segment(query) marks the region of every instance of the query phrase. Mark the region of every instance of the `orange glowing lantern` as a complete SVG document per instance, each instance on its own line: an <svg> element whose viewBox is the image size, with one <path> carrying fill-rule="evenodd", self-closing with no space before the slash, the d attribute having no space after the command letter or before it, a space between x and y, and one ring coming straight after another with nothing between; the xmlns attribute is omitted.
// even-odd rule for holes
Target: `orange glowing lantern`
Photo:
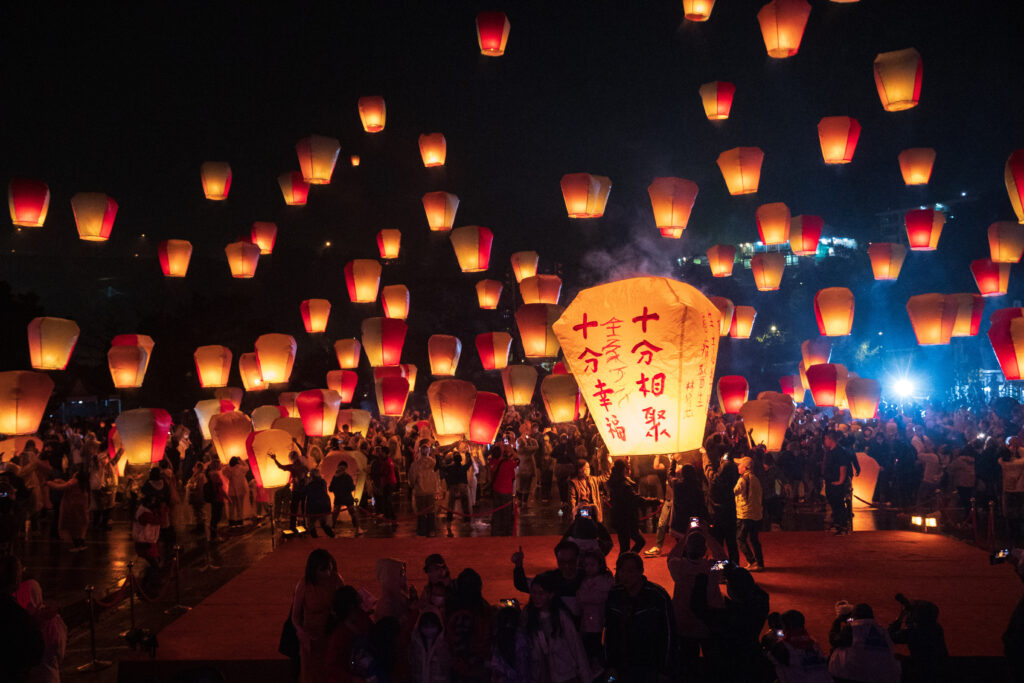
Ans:
<svg viewBox="0 0 1024 683"><path fill-rule="evenodd" d="M308 199L309 189L309 183L305 181L301 172L297 171L292 171L279 175L278 181L286 205L295 206L301 206L306 205Z"/></svg>
<svg viewBox="0 0 1024 683"><path fill-rule="evenodd" d="M395 259L399 256L401 244L401 231L397 229L383 229L377 233L377 243L381 259Z"/></svg>
<svg viewBox="0 0 1024 683"><path fill-rule="evenodd" d="M735 85L729 82L714 81L700 85L699 92L706 115L709 120L725 120L729 118L735 92Z"/></svg>
<svg viewBox="0 0 1024 683"><path fill-rule="evenodd" d="M709 299L719 310L721 314L720 331L720 335L724 336L728 335L732 325L735 307L732 301L724 297L709 297Z"/></svg>
<svg viewBox="0 0 1024 683"><path fill-rule="evenodd" d="M207 199L219 201L227 199L229 193L232 177L232 172L230 166L227 162L206 162L201 165L201 178L204 194Z"/></svg>
<svg viewBox="0 0 1024 683"><path fill-rule="evenodd" d="M798 374L801 380L802 385L806 391L810 391L810 385L807 379L806 372L806 365L805 361L801 360L798 367Z"/></svg>
<svg viewBox="0 0 1024 683"><path fill-rule="evenodd" d="M0 434L10 435L34 434L38 429L54 387L54 381L45 373L26 371L0 371Z"/></svg>
<svg viewBox="0 0 1024 683"><path fill-rule="evenodd" d="M1010 221L999 221L990 225L988 229L988 239L990 248L991 260L997 263L1019 263L1024 253L1024 227Z"/></svg>
<svg viewBox="0 0 1024 683"><path fill-rule="evenodd" d="M520 251L512 254L511 259L511 263L517 283L521 283L526 278L536 276L538 267L539 255L534 251Z"/></svg>
<svg viewBox="0 0 1024 683"><path fill-rule="evenodd" d="M958 308L956 301L943 294L930 293L912 296L908 299L906 307L918 344L922 346L943 345L949 344L957 318Z"/></svg>
<svg viewBox="0 0 1024 683"><path fill-rule="evenodd" d="M824 223L823 219L819 216L813 215L800 215L792 218L790 225L789 241L792 252L798 256L812 256L816 254Z"/></svg>
<svg viewBox="0 0 1024 683"><path fill-rule="evenodd" d="M830 337L839 336L846 336L850 334L852 327L855 303L852 291L844 287L829 287L821 290L814 296L814 309L819 331L824 336Z"/></svg>
<svg viewBox="0 0 1024 683"><path fill-rule="evenodd" d="M581 417L581 407L582 403L579 386L575 377L571 374L562 374L558 375L549 375L540 382L540 391L548 418L553 423L562 423L573 422Z"/></svg>
<svg viewBox="0 0 1024 683"><path fill-rule="evenodd" d="M971 262L970 269L980 293L983 297L1000 296L1007 294L1010 267L1010 263L996 263L990 259L978 259Z"/></svg>
<svg viewBox="0 0 1024 683"><path fill-rule="evenodd" d="M867 420L875 418L881 397L881 384L876 380L867 378L855 377L848 380L846 388L847 405L853 419L860 420Z"/></svg>
<svg viewBox="0 0 1024 683"><path fill-rule="evenodd" d="M341 401L338 392L330 389L313 389L299 393L295 401L305 434L312 437L320 437L329 436L334 433Z"/></svg>
<svg viewBox="0 0 1024 683"><path fill-rule="evenodd" d="M478 298L479 308L487 310L495 310L497 308L503 288L503 284L496 280L485 279L478 282L475 286Z"/></svg>
<svg viewBox="0 0 1024 683"><path fill-rule="evenodd" d="M361 349L361 344L359 340L354 338L346 338L336 341L334 347L340 368L345 369L354 369L358 367Z"/></svg>
<svg viewBox="0 0 1024 683"><path fill-rule="evenodd" d="M1022 380L1022 364L1024 364L1024 308L1007 308L998 310L991 314L988 336L1004 376L1008 380Z"/></svg>
<svg viewBox="0 0 1024 683"><path fill-rule="evenodd" d="M337 139L318 135L312 135L299 141L296 145L296 151L304 183L314 185L329 184L331 179L340 150L340 144Z"/></svg>
<svg viewBox="0 0 1024 683"><path fill-rule="evenodd" d="M720 378L717 384L717 396L719 405L722 411L727 414L738 414L742 406L747 400L749 392L748 382L744 377L737 375L727 375Z"/></svg>
<svg viewBox="0 0 1024 683"><path fill-rule="evenodd" d="M326 379L328 388L334 391L338 394L341 404L347 404L351 403L357 386L358 376L356 372L349 370L336 370L327 372Z"/></svg>
<svg viewBox="0 0 1024 683"><path fill-rule="evenodd" d="M376 133L384 130L386 119L386 108L384 99L380 96L366 96L359 98L357 103L358 113L365 132L372 133Z"/></svg>
<svg viewBox="0 0 1024 683"><path fill-rule="evenodd" d="M506 409L506 402L494 392L478 391L475 398L473 410L467 435L469 441L476 444L487 445L494 443L501 425Z"/></svg>
<svg viewBox="0 0 1024 683"><path fill-rule="evenodd" d="M214 398L230 404L232 410L240 410L244 393L241 388L233 387L221 387L214 391Z"/></svg>
<svg viewBox="0 0 1024 683"><path fill-rule="evenodd" d="M552 329L552 324L562 315L563 307L552 304L524 304L516 311L515 315L517 326L526 357L533 359L552 359L557 357L559 350L558 339Z"/></svg>
<svg viewBox="0 0 1024 683"><path fill-rule="evenodd" d="M192 244L186 240L171 239L160 242L158 246L158 257L164 276L179 278L186 276L193 249Z"/></svg>
<svg viewBox="0 0 1024 683"><path fill-rule="evenodd" d="M282 409L285 417L295 418L299 418L299 415L296 400L298 396L298 392L282 392L278 397L279 405Z"/></svg>
<svg viewBox="0 0 1024 683"><path fill-rule="evenodd" d="M430 336L428 340L428 357L432 376L454 376L461 356L461 342L456 336L435 334Z"/></svg>
<svg viewBox="0 0 1024 683"><path fill-rule="evenodd" d="M395 366L399 365L407 329L406 323L399 319L375 317L366 319L362 323L361 327L362 335L362 345L371 367Z"/></svg>
<svg viewBox="0 0 1024 683"><path fill-rule="evenodd" d="M273 423L280 418L289 416L287 409L277 405L264 405L256 408L252 412L252 421L255 429L259 431L272 428ZM285 453L289 449L285 449Z"/></svg>
<svg viewBox="0 0 1024 683"><path fill-rule="evenodd" d="M250 279L254 277L259 260L260 248L252 243L239 241L230 244L225 247L225 251L232 277L240 279Z"/></svg>
<svg viewBox="0 0 1024 683"><path fill-rule="evenodd" d="M199 346L194 353L194 360L200 385L205 388L220 387L226 386L229 380L232 358L232 352L226 346L218 345Z"/></svg>
<svg viewBox="0 0 1024 683"><path fill-rule="evenodd" d="M385 317L405 320L409 314L410 302L410 296L408 288L404 285L399 284L386 286L382 289L381 296Z"/></svg>
<svg viewBox="0 0 1024 683"><path fill-rule="evenodd" d="M941 211L930 209L914 209L905 214L905 223L910 249L917 251L932 251L936 249L945 221L945 216Z"/></svg>
<svg viewBox="0 0 1024 683"><path fill-rule="evenodd" d="M51 317L36 317L28 324L27 329L31 366L38 370L64 370L77 343L80 332L79 326L73 320Z"/></svg>
<svg viewBox="0 0 1024 683"><path fill-rule="evenodd" d="M502 56L506 48L510 27L509 21L504 12L496 11L484 11L477 15L476 22L478 42L482 55L492 57Z"/></svg>
<svg viewBox="0 0 1024 683"><path fill-rule="evenodd" d="M529 365L509 365L501 371L502 380L505 396L509 405L518 406L525 406L531 403L536 387L538 373L534 367Z"/></svg>
<svg viewBox="0 0 1024 683"><path fill-rule="evenodd" d="M418 371L416 365L406 363L399 366L403 372L403 376L409 380L410 391L415 390L416 380Z"/></svg>
<svg viewBox="0 0 1024 683"><path fill-rule="evenodd" d="M915 48L906 49L878 54L874 61L874 76L878 94L884 109L888 111L901 111L917 106L920 96L923 68L920 54Z"/></svg>
<svg viewBox="0 0 1024 683"><path fill-rule="evenodd" d="M1009 157L1004 167L1004 180L1010 201L1020 223L1024 223L1024 149L1014 151Z"/></svg>
<svg viewBox="0 0 1024 683"><path fill-rule="evenodd" d="M244 460L248 457L246 442L249 436L253 431L253 426L249 417L240 411L230 411L216 414L211 417L209 423L210 433L216 451L222 463L228 463L233 456Z"/></svg>
<svg viewBox="0 0 1024 683"><path fill-rule="evenodd" d="M344 268L345 278L349 296L352 303L374 303L377 298L382 267L378 261L370 259L355 259L347 263Z"/></svg>
<svg viewBox="0 0 1024 683"><path fill-rule="evenodd" d="M122 412L117 418L115 422L127 464L148 466L160 462L163 458L172 422L172 418L166 410L158 409L141 408Z"/></svg>
<svg viewBox="0 0 1024 683"><path fill-rule="evenodd" d="M520 293L525 304L558 304L562 283L561 278L555 275L535 275L535 276L523 279L520 284Z"/></svg>
<svg viewBox="0 0 1024 683"><path fill-rule="evenodd" d="M307 333L320 333L325 332L331 309L331 304L329 300L325 299L308 299L300 303L300 311L304 326Z"/></svg>
<svg viewBox="0 0 1024 683"><path fill-rule="evenodd" d="M115 388L137 388L141 386L148 366L149 354L142 345L112 345L108 352L108 365Z"/></svg>
<svg viewBox="0 0 1024 683"><path fill-rule="evenodd" d="M277 233L278 229L275 223L271 222L258 221L253 223L251 230L250 237L251 242L259 247L261 255L268 255L272 254L276 240Z"/></svg>
<svg viewBox="0 0 1024 683"><path fill-rule="evenodd" d="M749 430L750 438L755 445L764 445L767 452L779 452L784 444L785 435L795 411L794 403L789 397L777 392L763 392L757 399L745 403L739 410L745 428Z"/></svg>
<svg viewBox="0 0 1024 683"><path fill-rule="evenodd" d="M456 212L459 205L459 198L453 194L441 191L427 193L423 196L422 201L430 231L447 231L452 229Z"/></svg>
<svg viewBox="0 0 1024 683"><path fill-rule="evenodd" d="M985 300L980 294L966 293L948 295L956 307L956 317L951 337L969 337L978 335L985 305Z"/></svg>
<svg viewBox="0 0 1024 683"><path fill-rule="evenodd" d="M346 409L339 411L338 420L339 429L345 425L349 426L349 431L353 434L367 434L372 416L368 411L357 409Z"/></svg>
<svg viewBox="0 0 1024 683"><path fill-rule="evenodd" d="M824 162L831 165L851 163L861 131L861 126L856 119L846 116L823 117L818 125L819 140Z"/></svg>
<svg viewBox="0 0 1024 683"><path fill-rule="evenodd" d="M773 0L762 7L757 15L768 56L775 58L787 58L797 54L811 9L806 0Z"/></svg>
<svg viewBox="0 0 1024 683"><path fill-rule="evenodd" d="M654 179L648 190L656 226L664 237L679 238L688 223L698 191L697 184L689 180L673 177L660 177Z"/></svg>
<svg viewBox="0 0 1024 683"><path fill-rule="evenodd" d="M830 407L838 405L845 396L845 389L848 378L848 370L841 364L826 363L806 367L806 375L815 405L819 407Z"/></svg>
<svg viewBox="0 0 1024 683"><path fill-rule="evenodd" d="M289 473L279 468L274 462L271 454L277 457L288 453L292 447L292 435L285 430L268 428L250 433L246 441L246 447L248 458L248 463L257 487L262 489L273 490L286 486L289 482Z"/></svg>
<svg viewBox="0 0 1024 683"><path fill-rule="evenodd" d="M779 252L772 252L768 253L759 253L754 255L751 260L751 269L756 287L760 291L774 291L779 289L785 266L785 255Z"/></svg>
<svg viewBox="0 0 1024 683"><path fill-rule="evenodd" d="M213 415L223 412L229 412L234 409L232 405L216 398L197 402L193 409L196 415L203 439L208 440L212 439L209 429L209 422Z"/></svg>
<svg viewBox="0 0 1024 683"><path fill-rule="evenodd" d="M903 179L906 186L919 185L925 185L929 182L936 156L936 151L932 148L911 148L902 151L898 156L898 160Z"/></svg>
<svg viewBox="0 0 1024 683"><path fill-rule="evenodd" d="M697 22L708 21L716 0L683 0L683 9L685 19Z"/></svg>
<svg viewBox="0 0 1024 683"><path fill-rule="evenodd" d="M87 241L104 241L109 239L118 208L118 204L114 199L102 193L77 193L71 199L74 218L80 239Z"/></svg>
<svg viewBox="0 0 1024 683"><path fill-rule="evenodd" d="M425 167L435 167L444 166L446 161L446 140L443 134L439 133L419 135L419 147L423 163Z"/></svg>
<svg viewBox="0 0 1024 683"><path fill-rule="evenodd" d="M427 394L432 416L437 433L447 435L464 434L468 432L477 390L473 384L466 381L454 379L445 379L432 382L428 389Z"/></svg>
<svg viewBox="0 0 1024 683"><path fill-rule="evenodd" d="M706 254L713 278L729 277L732 275L735 259L736 249L733 245L716 244L709 248Z"/></svg>
<svg viewBox="0 0 1024 683"><path fill-rule="evenodd" d="M350 155L350 163L352 167L358 167L361 162L360 155Z"/></svg>
<svg viewBox="0 0 1024 683"><path fill-rule="evenodd" d="M294 416L277 418L272 424L271 428L287 431L295 442L301 443L305 442L307 438L304 432L303 424L301 418ZM293 408L294 406L294 395L293 396Z"/></svg>
<svg viewBox="0 0 1024 683"><path fill-rule="evenodd" d="M749 339L751 335L756 316L756 309L752 306L738 305L734 307L733 315L729 329L729 337L736 339Z"/></svg>
<svg viewBox="0 0 1024 683"><path fill-rule="evenodd" d="M238 368L245 391L261 391L266 388L265 384L260 373L259 364L256 354L253 352L239 355Z"/></svg>
<svg viewBox="0 0 1024 683"><path fill-rule="evenodd" d="M400 376L375 378L375 387L379 415L391 417L401 417L404 412L410 390L408 378Z"/></svg>
<svg viewBox="0 0 1024 683"><path fill-rule="evenodd" d="M760 148L754 147L739 147L720 153L717 162L730 195L742 195L756 193L758 189L764 154Z"/></svg>
<svg viewBox="0 0 1024 683"><path fill-rule="evenodd" d="M255 350L261 378L265 384L274 384L288 382L293 368L297 347L296 341L292 336L278 333L272 333L259 336L255 343Z"/></svg>
<svg viewBox="0 0 1024 683"><path fill-rule="evenodd" d="M475 342L481 361L484 370L502 370L508 365L508 357L512 339L511 335L506 332L487 332L477 335Z"/></svg>
<svg viewBox="0 0 1024 683"><path fill-rule="evenodd" d="M805 391L800 374L786 375L780 378L780 385L782 393L790 397L795 403L799 403L803 402Z"/></svg>
<svg viewBox="0 0 1024 683"><path fill-rule="evenodd" d="M759 234L762 242L766 245L777 245L786 243L789 238L791 215L789 208L785 203L780 202L761 205L756 211L756 220Z"/></svg>
<svg viewBox="0 0 1024 683"><path fill-rule="evenodd" d="M868 248L868 252L875 281L876 280L896 280L899 274L906 256L906 247L897 243L871 243Z"/></svg>
<svg viewBox="0 0 1024 683"><path fill-rule="evenodd" d="M609 178L586 173L564 174L560 183L567 212L569 218L595 218L603 216L610 192L611 182Z"/></svg>
<svg viewBox="0 0 1024 683"><path fill-rule="evenodd" d="M464 226L451 231L450 239L462 273L479 272L488 270L493 234L489 228L478 226Z"/></svg>
<svg viewBox="0 0 1024 683"><path fill-rule="evenodd" d="M830 362L832 347L832 341L826 337L820 337L806 340L801 343L801 357L805 368L811 367L815 365L826 364Z"/></svg>
<svg viewBox="0 0 1024 683"><path fill-rule="evenodd" d="M13 225L23 227L42 227L47 216L50 199L50 190L45 182L31 179L19 178L12 178L9 182L8 196L9 200L9 209Z"/></svg>

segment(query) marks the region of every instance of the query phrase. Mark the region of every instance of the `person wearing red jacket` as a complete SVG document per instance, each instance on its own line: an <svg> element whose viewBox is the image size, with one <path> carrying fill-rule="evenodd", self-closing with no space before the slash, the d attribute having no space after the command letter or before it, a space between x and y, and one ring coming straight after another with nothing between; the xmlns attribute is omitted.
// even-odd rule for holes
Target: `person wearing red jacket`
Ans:
<svg viewBox="0 0 1024 683"><path fill-rule="evenodd" d="M489 466L491 473L494 508L491 521L491 534L495 536L508 536L513 534L514 518L512 504L514 492L516 470L518 466L518 459L512 447L506 444L500 444L498 456L490 461Z"/></svg>

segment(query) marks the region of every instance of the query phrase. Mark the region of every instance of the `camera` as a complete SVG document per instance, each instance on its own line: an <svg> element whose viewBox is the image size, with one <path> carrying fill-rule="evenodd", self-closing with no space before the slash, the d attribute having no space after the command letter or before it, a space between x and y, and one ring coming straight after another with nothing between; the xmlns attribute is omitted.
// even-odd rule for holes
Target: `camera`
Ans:
<svg viewBox="0 0 1024 683"><path fill-rule="evenodd" d="M691 517L690 520L690 528L693 529L699 527L700 523L700 521L698 517Z"/></svg>
<svg viewBox="0 0 1024 683"><path fill-rule="evenodd" d="M785 637L784 636L784 632L782 629L778 629L775 631L775 635L779 638Z"/></svg>
<svg viewBox="0 0 1024 683"><path fill-rule="evenodd" d="M499 605L502 607L513 607L519 609L520 605L518 600L514 598L508 598L499 600Z"/></svg>
<svg viewBox="0 0 1024 683"><path fill-rule="evenodd" d="M590 519L591 517L591 511L587 508L581 508L579 511L579 516L585 518Z"/></svg>
<svg viewBox="0 0 1024 683"><path fill-rule="evenodd" d="M1004 548L993 552L990 556L990 564L994 565L1003 563L1010 559L1011 551L1009 548Z"/></svg>
<svg viewBox="0 0 1024 683"><path fill-rule="evenodd" d="M726 569L730 564L729 560L721 560L713 563L711 567L711 571L721 571Z"/></svg>

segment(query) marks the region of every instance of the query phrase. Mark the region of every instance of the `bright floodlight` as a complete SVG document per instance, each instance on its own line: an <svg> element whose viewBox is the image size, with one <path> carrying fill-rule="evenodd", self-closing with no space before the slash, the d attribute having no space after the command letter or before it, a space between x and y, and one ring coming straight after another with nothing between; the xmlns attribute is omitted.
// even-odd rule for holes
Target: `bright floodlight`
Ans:
<svg viewBox="0 0 1024 683"><path fill-rule="evenodd" d="M908 378L900 378L895 381L893 385L893 390L899 397L904 398L911 395L914 390L914 383Z"/></svg>

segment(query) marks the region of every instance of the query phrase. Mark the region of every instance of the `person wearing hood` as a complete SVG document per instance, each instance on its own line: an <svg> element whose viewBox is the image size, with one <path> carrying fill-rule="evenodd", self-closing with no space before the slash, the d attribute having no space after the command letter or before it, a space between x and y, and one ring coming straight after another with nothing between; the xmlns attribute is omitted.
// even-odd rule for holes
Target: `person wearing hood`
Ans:
<svg viewBox="0 0 1024 683"><path fill-rule="evenodd" d="M28 681L32 683L59 683L61 664L64 658L67 644L67 629L65 623L57 610L44 605L41 586L35 579L28 579L21 583L15 596L18 603L33 619L38 625L43 637L44 647L42 660L29 670Z"/></svg>
<svg viewBox="0 0 1024 683"><path fill-rule="evenodd" d="M376 571L381 593L374 608L374 617L378 621L387 617L396 617L403 626L411 619L410 608L411 595L407 583L407 570L405 562L391 558L377 559Z"/></svg>
<svg viewBox="0 0 1024 683"><path fill-rule="evenodd" d="M901 668L895 656L893 643L884 627L875 621L872 608L863 602L853 607L848 617L837 619L830 637L833 649L828 669L835 678L852 683L898 683L901 679Z"/></svg>
<svg viewBox="0 0 1024 683"><path fill-rule="evenodd" d="M427 610L420 615L411 638L409 652L412 683L448 683L451 675L451 655L446 641L441 618L435 611Z"/></svg>
<svg viewBox="0 0 1024 683"><path fill-rule="evenodd" d="M769 652L769 657L774 665L779 683L832 683L833 679L829 672L828 661L819 646L806 631L804 614L796 610L790 610L781 614L782 630L782 637L778 639Z"/></svg>
<svg viewBox="0 0 1024 683"><path fill-rule="evenodd" d="M738 545L748 562L746 569L753 571L762 571L764 567L763 551L759 539L759 530L763 516L762 497L762 488L759 480L752 472L753 460L749 457L743 457L736 461L739 477L734 487L734 492L736 499L736 511L739 527Z"/></svg>

